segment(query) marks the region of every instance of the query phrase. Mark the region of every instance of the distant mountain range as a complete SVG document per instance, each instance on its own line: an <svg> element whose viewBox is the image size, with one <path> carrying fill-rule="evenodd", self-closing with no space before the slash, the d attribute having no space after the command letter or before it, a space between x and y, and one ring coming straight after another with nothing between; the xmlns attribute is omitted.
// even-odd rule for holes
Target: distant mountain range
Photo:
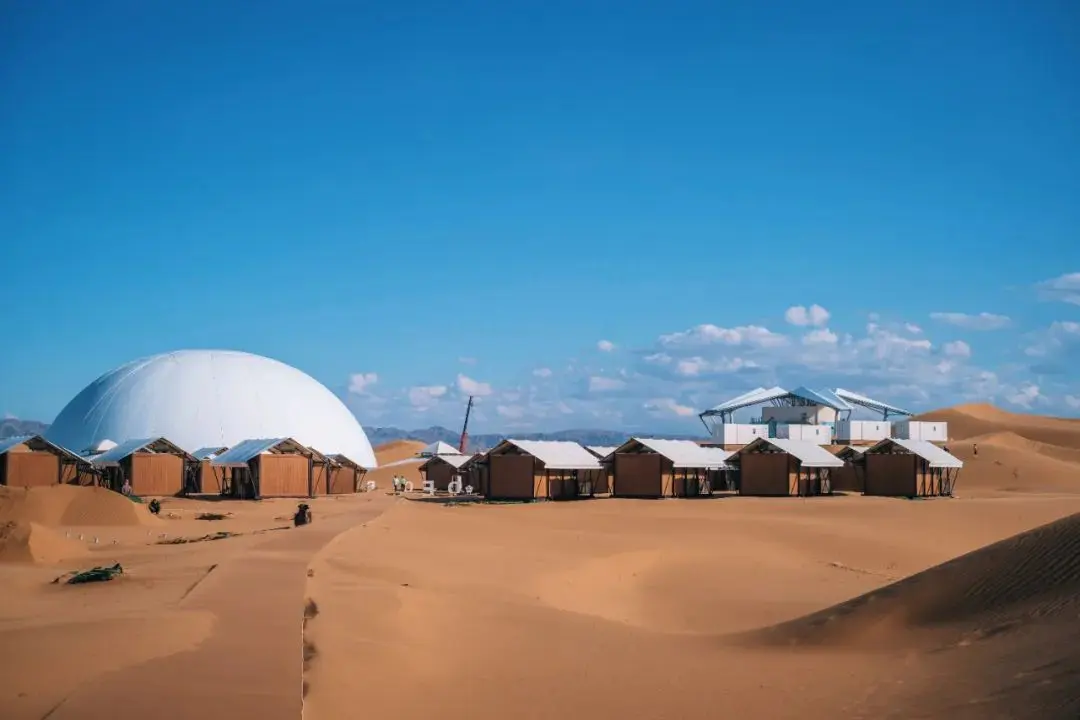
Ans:
<svg viewBox="0 0 1080 720"><path fill-rule="evenodd" d="M27 420L23 420L12 418L6 418L0 421L0 439L25 435L41 434L48 428L48 424L37 421Z"/></svg>
<svg viewBox="0 0 1080 720"><path fill-rule="evenodd" d="M459 433L440 426L433 426L424 429L406 430L394 427L374 427L365 429L370 442L374 446L398 440L413 440L430 443L440 440L456 447L459 440ZM512 433L513 438L527 440L562 440L573 441L586 445L612 446L622 444L631 434L626 432L603 430L573 429L547 433ZM37 421L8 418L0 421L0 439L22 435L45 433L48 424ZM489 450L511 434L469 434L469 451ZM689 434L678 435L650 434L651 437L667 439L700 439L700 436Z"/></svg>
<svg viewBox="0 0 1080 720"><path fill-rule="evenodd" d="M508 437L524 440L554 440L573 441L585 445L612 446L620 445L630 437L631 433L624 431L617 431L589 429L572 429L546 433L484 434L469 435L469 451L474 452L489 449ZM442 441L456 447L461 433L439 426L433 426L425 429L407 430L393 427L367 428L366 432L373 447L397 440L414 440L426 443ZM660 434L650 433L649 436L660 439L702 439L703 436L688 434Z"/></svg>

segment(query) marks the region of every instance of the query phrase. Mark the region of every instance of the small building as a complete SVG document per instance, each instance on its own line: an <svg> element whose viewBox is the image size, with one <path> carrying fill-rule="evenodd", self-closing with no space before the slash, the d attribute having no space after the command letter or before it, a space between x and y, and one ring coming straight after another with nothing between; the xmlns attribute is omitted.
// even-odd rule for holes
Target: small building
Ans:
<svg viewBox="0 0 1080 720"><path fill-rule="evenodd" d="M228 487L231 476L231 469L224 467L212 467L211 460L229 449L223 446L200 448L192 454L198 462L198 473L197 482L199 494L223 494L224 488Z"/></svg>
<svg viewBox="0 0 1080 720"><path fill-rule="evenodd" d="M91 461L94 466L101 469L104 485L115 491L122 491L125 485L129 483L131 493L138 496L173 496L197 491L198 461L191 455L164 437L129 440L93 457Z"/></svg>
<svg viewBox="0 0 1080 720"><path fill-rule="evenodd" d="M612 468L610 463L606 463L605 460L618 449L618 446L585 446L586 450L593 454L601 463L602 468L601 472L597 477L594 483L593 490L593 494L609 494L611 491L611 480Z"/></svg>
<svg viewBox="0 0 1080 720"><path fill-rule="evenodd" d="M817 444L807 441L768 438L758 438L738 452L739 475L738 486L740 495L761 496L810 496L831 493L831 471L844 466L844 462Z"/></svg>
<svg viewBox="0 0 1080 720"><path fill-rule="evenodd" d="M726 460L732 453L716 447L703 447L690 440L670 440L643 438L632 438L609 455L606 462L612 468L612 482L611 493L613 497L651 498L670 497L683 497L712 494L712 482L728 468Z"/></svg>
<svg viewBox="0 0 1080 720"><path fill-rule="evenodd" d="M0 440L0 484L12 487L36 487L61 484L94 484L94 476L89 461L49 441L40 435L23 435Z"/></svg>
<svg viewBox="0 0 1080 720"><path fill-rule="evenodd" d="M603 470L597 458L578 443L569 441L537 441L505 439L476 461L479 492L489 499L512 500L554 499L569 499L593 495L593 483Z"/></svg>
<svg viewBox="0 0 1080 720"><path fill-rule="evenodd" d="M899 438L884 439L864 452L865 474L865 495L898 497L947 496L952 495L963 462L945 450L928 441Z"/></svg>
<svg viewBox="0 0 1080 720"><path fill-rule="evenodd" d="M831 487L832 491L863 493L865 486L865 470L864 453L870 446L842 446L833 453L844 463L843 467L831 469Z"/></svg>
<svg viewBox="0 0 1080 720"><path fill-rule="evenodd" d="M462 487L470 483L466 482L466 477L462 471L464 467L474 456L459 454L443 454L432 456L420 466L419 471L424 480L434 482L434 490L442 492L448 491L450 483L456 474L462 478Z"/></svg>
<svg viewBox="0 0 1080 720"><path fill-rule="evenodd" d="M331 461L330 480L328 494L353 494L361 491L363 480L367 472L366 468L344 455L340 454L333 454L326 457Z"/></svg>
<svg viewBox="0 0 1080 720"><path fill-rule="evenodd" d="M892 423L891 438L939 442L948 442L948 423L940 421L923 421L905 420Z"/></svg>
<svg viewBox="0 0 1080 720"><path fill-rule="evenodd" d="M266 497L310 497L314 495L314 452L292 438L274 438L270 439L250 439L241 442L211 460L213 468L230 468L232 472L231 481L224 494L243 499L260 499Z"/></svg>

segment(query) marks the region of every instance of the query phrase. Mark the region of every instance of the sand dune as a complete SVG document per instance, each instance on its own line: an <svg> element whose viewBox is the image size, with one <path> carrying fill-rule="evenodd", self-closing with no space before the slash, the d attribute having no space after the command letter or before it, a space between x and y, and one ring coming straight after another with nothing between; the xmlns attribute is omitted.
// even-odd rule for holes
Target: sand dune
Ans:
<svg viewBox="0 0 1080 720"><path fill-rule="evenodd" d="M822 498L814 501L735 498L700 502L606 500L524 506L439 506L404 500L375 522L340 536L314 560L307 591L320 607L307 632L317 653L309 667L306 718L343 718L342 709L362 705L377 716L466 718L645 717L875 717L883 698L894 698L893 679L910 654L905 648L855 647L732 647L723 637L807 615L1045 521L1080 509L1080 498L1025 497L917 503L857 497Z"/></svg>
<svg viewBox="0 0 1080 720"><path fill-rule="evenodd" d="M784 648L818 646L870 649L881 651L918 650L924 655L910 678L915 689L888 692L876 700L881 708L901 702L911 711L966 717L1080 718L1080 515L1073 515L960 557L913 576L799 620L742 636L743 640Z"/></svg>
<svg viewBox="0 0 1080 720"><path fill-rule="evenodd" d="M1074 447L1055 445L1019 435L1012 431L1002 431L970 438L971 445L978 445L981 450L985 446L992 446L1004 449L1010 449L1022 451L1028 453L1035 453L1062 461L1080 464L1080 447Z"/></svg>
<svg viewBox="0 0 1080 720"><path fill-rule="evenodd" d="M391 463L415 457L427 445L421 441L408 440L396 440L378 446L374 448L376 458L380 465Z"/></svg>
<svg viewBox="0 0 1080 720"><path fill-rule="evenodd" d="M423 442L408 440L399 440L383 444L375 448L376 457L379 463L380 467L365 474L365 480L374 481L380 490L386 490L392 488L392 481L395 476L402 477L413 483L416 488L420 487L422 479L419 469L424 460L416 458L416 454L427 445Z"/></svg>
<svg viewBox="0 0 1080 720"><path fill-rule="evenodd" d="M0 486L0 521L15 521L32 522L49 526L115 526L158 525L162 521L152 515L143 504L134 502L114 492L101 488L64 485L23 489Z"/></svg>
<svg viewBox="0 0 1080 720"><path fill-rule="evenodd" d="M1009 412L987 404L969 404L933 411L917 416L915 419L945 421L949 423L949 435L951 440L965 440L1000 432L1012 432L1020 436L1045 444L1080 449L1080 420L1058 418Z"/></svg>
<svg viewBox="0 0 1080 720"><path fill-rule="evenodd" d="M311 554L337 532L378 511L393 499L374 493L311 499L316 523L308 528L282 530L297 501L285 499L247 502L165 499L160 520L146 524L76 526L38 525L31 533L62 540L70 528L73 539L85 533L81 556L63 557L60 566L31 562L0 562L0 645L6 655L19 661L0 675L0 717L21 720L76 718L154 717L163 720L227 717L296 718L300 705L299 625L306 565ZM1 507L9 514L33 514L51 520L131 522L131 508L146 509L114 494L104 502L113 512L97 509L100 492L90 488L70 488L90 499L26 503L22 492ZM120 562L126 573L114 582L75 586L51 583L60 573ZM221 530L239 534L224 540L177 545L159 544L161 537L198 537ZM208 521L197 518L207 511L226 515L224 520ZM66 496L70 490L58 488L46 497Z"/></svg>
<svg viewBox="0 0 1080 720"><path fill-rule="evenodd" d="M82 544L68 539L37 523L16 521L10 521L0 524L0 562L54 563L63 560L88 556L88 552Z"/></svg>
<svg viewBox="0 0 1080 720"><path fill-rule="evenodd" d="M746 635L770 644L789 645L832 645L888 647L909 646L918 647L958 641L961 637L991 635L1023 621L1073 612L1073 606L1080 606L1080 515L1073 515L968 553L902 580L804 618Z"/></svg>

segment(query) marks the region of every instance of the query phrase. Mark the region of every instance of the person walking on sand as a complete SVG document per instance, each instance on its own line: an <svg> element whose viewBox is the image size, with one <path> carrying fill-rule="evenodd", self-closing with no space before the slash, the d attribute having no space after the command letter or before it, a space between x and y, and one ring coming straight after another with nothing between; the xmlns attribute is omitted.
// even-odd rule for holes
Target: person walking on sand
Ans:
<svg viewBox="0 0 1080 720"><path fill-rule="evenodd" d="M978 452L977 443L973 443L973 456L977 456Z"/></svg>

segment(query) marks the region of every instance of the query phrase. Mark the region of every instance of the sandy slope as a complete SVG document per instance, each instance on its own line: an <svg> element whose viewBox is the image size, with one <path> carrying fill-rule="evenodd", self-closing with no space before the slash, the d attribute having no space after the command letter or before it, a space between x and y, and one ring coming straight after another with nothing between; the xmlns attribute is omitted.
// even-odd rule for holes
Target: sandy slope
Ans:
<svg viewBox="0 0 1080 720"><path fill-rule="evenodd" d="M422 480L419 468L423 461L415 455L427 445L423 442L407 440L397 440L375 447L375 453L380 467L367 473L364 479L374 481L379 489L386 490L391 489L394 476L402 477L412 482L417 489L421 487Z"/></svg>
<svg viewBox="0 0 1080 720"><path fill-rule="evenodd" d="M436 506L405 500L373 524L340 536L315 560L308 590L321 611L308 627L317 655L309 672L308 718L336 718L361 702L374 716L470 718L635 717L845 717L873 701L903 653L731 648L720 639L725 635L792 619L867 591L1046 520L1080 510L1080 498L911 502L848 497L810 501L737 499L694 502L605 500L525 506Z"/></svg>
<svg viewBox="0 0 1080 720"><path fill-rule="evenodd" d="M9 521L0 524L0 562L51 563L88 556L89 552L81 543L67 538L37 523L21 521Z"/></svg>
<svg viewBox="0 0 1080 720"><path fill-rule="evenodd" d="M0 486L0 521L19 520L51 526L105 526L116 527L141 525L154 526L162 522L149 512L144 504L135 503L116 493L101 488L64 485L25 489Z"/></svg>
<svg viewBox="0 0 1080 720"><path fill-rule="evenodd" d="M393 499L377 493L311 500L316 523L308 528L286 529L297 501L227 502L165 499L160 520L123 497L86 488L35 489L32 502L3 503L5 522L29 531L30 555L0 565L0 646L9 660L0 676L0 717L5 719L76 718L154 717L159 719L233 717L297 717L300 705L300 624L307 564L314 553L337 533L378 512ZM50 583L62 572L121 562L126 575L111 583L77 586ZM235 538L177 545L156 544L163 538L196 538L220 531L239 533ZM62 560L34 545L36 536L64 545ZM221 521L197 520L206 511L228 515ZM65 525L58 520L128 524ZM0 554L22 552L17 542L0 549Z"/></svg>
<svg viewBox="0 0 1080 720"><path fill-rule="evenodd" d="M897 716L930 713L949 717L1080 718L1080 515L1073 515L965 555L891 585L801 619L743 636L748 645L819 647L919 652L919 662L905 672L911 688L888 688L874 701L878 712L887 717L890 706ZM901 715L894 710L898 704L907 707Z"/></svg>
<svg viewBox="0 0 1080 720"><path fill-rule="evenodd" d="M968 440L980 436L1000 432L1013 432L1023 437L1047 444L1071 448L1080 448L1080 420L1058 418L1009 412L987 404L971 404L933 411L920 415L916 419L936 420L949 422L949 438L956 440Z"/></svg>
<svg viewBox="0 0 1080 720"><path fill-rule="evenodd" d="M427 445L423 442L410 440L396 440L378 446L374 448L376 458L380 465L413 458Z"/></svg>

